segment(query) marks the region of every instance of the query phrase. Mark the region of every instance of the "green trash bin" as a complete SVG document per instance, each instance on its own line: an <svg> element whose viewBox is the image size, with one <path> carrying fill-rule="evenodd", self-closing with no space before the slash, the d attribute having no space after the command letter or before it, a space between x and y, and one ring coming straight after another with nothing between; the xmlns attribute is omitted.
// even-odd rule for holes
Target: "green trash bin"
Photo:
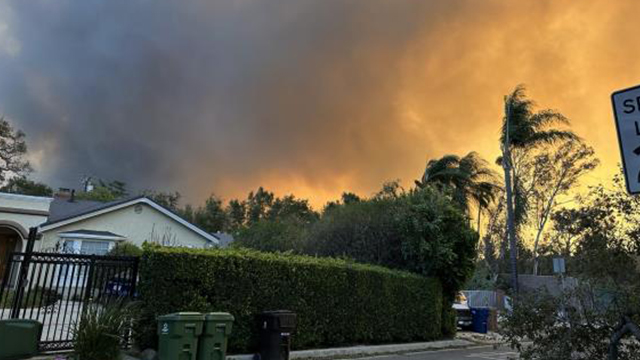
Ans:
<svg viewBox="0 0 640 360"><path fill-rule="evenodd" d="M38 354L38 347L42 331L42 324L38 321L27 319L8 319L6 320L0 320L0 360L17 359L27 358Z"/></svg>
<svg viewBox="0 0 640 360"><path fill-rule="evenodd" d="M227 343L228 337L231 333L234 318L230 313L217 312L205 314L205 320L203 332L199 342L198 353L197 360L225 360L227 348Z"/></svg>
<svg viewBox="0 0 640 360"><path fill-rule="evenodd" d="M202 332L204 317L202 314L193 312L180 312L157 317L158 325L159 347L158 352L159 360L196 360L198 345L198 339Z"/></svg>

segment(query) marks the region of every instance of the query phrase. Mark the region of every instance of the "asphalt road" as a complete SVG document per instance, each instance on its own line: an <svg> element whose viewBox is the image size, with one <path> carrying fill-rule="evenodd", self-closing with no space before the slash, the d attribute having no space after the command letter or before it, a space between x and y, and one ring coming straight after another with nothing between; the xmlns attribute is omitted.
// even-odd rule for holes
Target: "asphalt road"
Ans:
<svg viewBox="0 0 640 360"><path fill-rule="evenodd" d="M518 354L508 347L502 347L495 349L491 346L479 346L469 349L430 351L411 353L400 355L392 355L378 356L359 359L360 360L503 360L518 359Z"/></svg>

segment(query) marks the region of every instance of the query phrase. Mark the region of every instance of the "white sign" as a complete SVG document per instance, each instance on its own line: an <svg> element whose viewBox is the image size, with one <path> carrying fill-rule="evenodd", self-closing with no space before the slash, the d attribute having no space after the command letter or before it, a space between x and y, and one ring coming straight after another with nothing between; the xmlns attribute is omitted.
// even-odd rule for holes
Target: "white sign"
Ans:
<svg viewBox="0 0 640 360"><path fill-rule="evenodd" d="M615 118L625 177L628 191L633 194L640 193L640 86L617 91L612 94L612 100Z"/></svg>
<svg viewBox="0 0 640 360"><path fill-rule="evenodd" d="M553 258L553 269L554 273L561 274L566 272L565 267L565 259L563 258Z"/></svg>

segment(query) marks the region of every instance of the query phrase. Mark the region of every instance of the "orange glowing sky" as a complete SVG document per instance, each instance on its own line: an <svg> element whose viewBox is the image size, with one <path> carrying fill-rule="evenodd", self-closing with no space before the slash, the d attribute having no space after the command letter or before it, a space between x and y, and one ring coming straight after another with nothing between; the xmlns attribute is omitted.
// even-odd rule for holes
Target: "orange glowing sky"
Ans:
<svg viewBox="0 0 640 360"><path fill-rule="evenodd" d="M131 186L179 190L188 202L199 203L212 191L226 199L243 196L260 185L279 194L292 194L309 199L316 208L348 191L370 196L386 180L400 179L407 187L420 175L428 159L450 153L463 154L475 150L492 163L497 155L503 96L522 82L540 107L557 109L572 120L572 129L594 147L602 165L584 180L590 184L609 181L618 166L619 154L609 95L615 90L640 84L640 21L640 1L492 0L409 1L349 0L273 1L269 7L252 0L196 2L182 8L176 4L156 7L148 14L135 7L153 6L144 0L116 2L97 13L98 23L64 27L68 20L88 15L66 3L51 14L56 20L40 21L42 33L25 30L29 20L42 20L51 4L42 0L32 7L8 0L0 21L0 77L0 109L28 134L38 177L61 187L88 173L101 177L125 179ZM60 35L91 28L83 46L70 46ZM172 21L164 24L157 19L170 12ZM34 51L39 42L55 45ZM78 51L73 57L59 49Z"/></svg>

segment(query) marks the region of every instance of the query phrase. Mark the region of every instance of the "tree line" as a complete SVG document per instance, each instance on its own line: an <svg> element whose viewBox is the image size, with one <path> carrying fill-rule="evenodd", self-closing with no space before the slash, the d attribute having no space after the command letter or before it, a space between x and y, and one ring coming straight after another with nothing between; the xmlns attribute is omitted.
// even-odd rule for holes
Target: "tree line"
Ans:
<svg viewBox="0 0 640 360"><path fill-rule="evenodd" d="M358 241L343 239L348 236L354 239L372 238L357 246L365 259L375 257L367 246L374 248L381 237L395 236L385 230L371 226L364 219L378 218L380 222L388 221L380 214L396 211L393 204L382 199L406 196L420 190L436 191L442 194L466 216L480 235L480 242L477 249L480 280L495 285L500 274L523 272L535 274L548 271L548 258L556 253L549 249L557 249L565 234L558 230L571 212L562 206L572 199L581 177L599 165L593 149L571 130L569 120L559 112L551 109L538 110L535 102L527 97L524 86L517 86L504 100L504 113L500 127L499 147L501 155L493 164L472 151L462 156L451 154L427 161L426 167L411 189L404 190L397 181L384 184L381 192L367 197L345 192L339 200L330 202L321 210L314 210L306 200L290 195L280 197L262 187L250 192L245 199L232 199L226 202L213 193L200 206L180 205L180 193L149 190L140 192L207 231L232 233L239 244L269 251L326 252L330 254L359 257L351 247ZM31 168L24 158L26 147L23 132L13 130L4 118L0 123L0 136L6 145L0 148L0 158L5 162L0 167L0 191L50 196L54 191L44 184L32 181L27 176ZM77 193L78 199L110 201L130 195L124 182L94 179L94 191ZM352 229L323 244L310 245L327 222L339 223L361 211L359 221L363 224L359 230ZM328 244L335 240L339 248L327 250Z"/></svg>

